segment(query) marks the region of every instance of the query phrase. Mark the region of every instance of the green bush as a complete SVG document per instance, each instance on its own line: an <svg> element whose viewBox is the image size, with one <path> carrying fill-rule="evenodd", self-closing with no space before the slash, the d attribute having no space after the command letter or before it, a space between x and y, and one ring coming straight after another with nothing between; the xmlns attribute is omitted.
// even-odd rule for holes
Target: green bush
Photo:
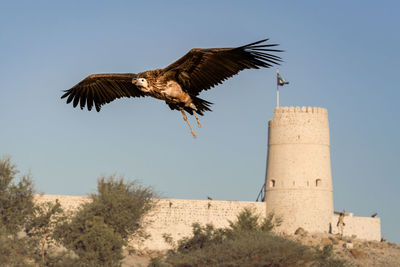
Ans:
<svg viewBox="0 0 400 267"><path fill-rule="evenodd" d="M225 240L246 232L270 232L275 226L279 226L281 222L281 219L275 217L272 213L266 218L261 219L259 215L255 213L255 210L250 208L245 208L238 214L236 222L229 221L229 227L225 228L215 228L212 224L208 224L204 227L197 223L192 224L192 236L184 238L178 241L177 247L177 251L181 253L185 253L189 251L203 248L208 246L211 244L220 244Z"/></svg>
<svg viewBox="0 0 400 267"><path fill-rule="evenodd" d="M222 242L218 243L208 243L208 245L201 248L191 250L184 253L177 251L168 254L164 262L159 263L159 266L255 266L344 266L342 261L333 259L330 253L313 248L304 246L300 244L281 237L264 232L244 232L226 239Z"/></svg>
<svg viewBox="0 0 400 267"><path fill-rule="evenodd" d="M104 223L104 218L95 216L85 221L85 224L82 229L79 229L79 232L73 231L71 232L71 236L68 237L69 241L68 247L72 249L78 256L82 266L119 266L120 262L123 258L122 254L123 238L117 233L111 227ZM82 225L78 226L82 228Z"/></svg>
<svg viewBox="0 0 400 267"><path fill-rule="evenodd" d="M6 232L5 228L0 228L0 266L33 266L33 261L31 252L34 247L34 245L30 242L29 238L23 237L19 237L16 235L11 235Z"/></svg>
<svg viewBox="0 0 400 267"><path fill-rule="evenodd" d="M125 183L122 178L116 180L115 176L112 176L107 179L103 177L99 179L97 188L99 193L91 195L92 202L85 207L86 212L87 212L93 216L99 216L104 218L105 223L114 229L126 242L129 238L136 237L145 237L145 234L142 232L143 216L151 210L154 206L154 201L155 193L151 188L140 186L136 181Z"/></svg>
<svg viewBox="0 0 400 267"><path fill-rule="evenodd" d="M270 232L276 227L281 226L282 219L274 215L274 213L270 213L266 218L261 219L259 214L256 214L255 209L250 208L246 207L239 213L235 222L229 221L229 226L228 231L235 233L248 232L257 231L266 232Z"/></svg>
<svg viewBox="0 0 400 267"><path fill-rule="evenodd" d="M0 159L0 260L1 266L29 266L33 263L32 256L33 258L32 250L35 246L34 242L28 238L20 234L29 220L33 215L33 209L34 205L33 196L34 191L32 179L27 175L22 176L16 184L18 170L14 164L12 164L9 157L4 157Z"/></svg>
<svg viewBox="0 0 400 267"><path fill-rule="evenodd" d="M261 221L259 215L255 214L254 210L248 209L244 209L238 216L236 222L229 222L229 227L222 229L216 229L211 225L201 226L198 224L193 224L193 232L191 237L183 238L174 249L170 250L165 256L152 259L150 266L344 266L344 261L333 259L332 252L332 247L326 247L322 250L316 248L308 247L276 235L271 232L273 228L281 223L280 219L271 214Z"/></svg>
<svg viewBox="0 0 400 267"><path fill-rule="evenodd" d="M18 171L8 156L0 160L0 266L9 266L120 266L123 258L122 253L123 246L127 246L132 237L143 241L147 236L143 229L143 217L154 205L154 198L155 194L151 188L142 187L135 182L124 182L122 178L118 179L113 176L107 178L101 177L98 182L98 193L90 195L91 201L82 205L75 213L65 214L58 201L35 204L33 182L28 175L20 177L19 181L15 182Z"/></svg>
<svg viewBox="0 0 400 267"><path fill-rule="evenodd" d="M12 164L9 157L0 158L0 227L3 227L4 231L9 234L15 235L23 229L26 223L33 214L34 203L33 198L34 192L33 183L29 175L25 175L20 178L18 183L15 183L16 175L18 172L15 165Z"/></svg>
<svg viewBox="0 0 400 267"><path fill-rule="evenodd" d="M64 214L59 203L50 203L36 204L34 201L34 189L32 179L27 175L20 177L19 182L15 183L16 176L18 172L15 165L12 164L9 157L5 157L0 160L0 260L1 266L39 266L53 266L57 263L62 261L67 262L69 258L63 253L55 252L55 245L52 236L52 231L57 223L56 216Z"/></svg>
<svg viewBox="0 0 400 267"><path fill-rule="evenodd" d="M40 203L35 205L33 214L27 223L25 231L30 240L35 245L32 249L33 257L36 262L44 266L53 265L64 259L65 253L59 252L57 244L54 239L53 232L57 224L65 220L65 215L60 203L56 199L56 202L48 202Z"/></svg>
<svg viewBox="0 0 400 267"><path fill-rule="evenodd" d="M136 237L140 239L145 239L146 235L143 231L143 217L154 205L154 193L152 189L139 186L136 182L131 182L125 183L122 178L116 180L113 175L107 179L103 178L99 179L98 184L98 193L90 195L91 201L83 204L70 220L58 225L54 232L56 239L62 243L65 247L73 251L79 258L81 266L119 266L122 259L122 247L127 246L132 237Z"/></svg>
<svg viewBox="0 0 400 267"><path fill-rule="evenodd" d="M177 251L180 253L187 253L187 252L204 248L210 246L210 244L219 244L223 242L223 240L227 238L227 231L224 229L217 229L212 224L208 224L204 227L197 223L192 224L192 231L193 235L190 237L186 237L178 241Z"/></svg>

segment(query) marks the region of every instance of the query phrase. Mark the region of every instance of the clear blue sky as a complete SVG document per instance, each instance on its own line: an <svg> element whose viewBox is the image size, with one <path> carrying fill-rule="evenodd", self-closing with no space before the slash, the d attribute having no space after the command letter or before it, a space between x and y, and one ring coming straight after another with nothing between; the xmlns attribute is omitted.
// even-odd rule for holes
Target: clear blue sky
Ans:
<svg viewBox="0 0 400 267"><path fill-rule="evenodd" d="M228 47L241 45L268 37L285 50L280 72L291 84L281 90L281 106L320 106L328 109L331 129L331 160L333 177L335 210L346 210L358 216L368 216L377 211L382 220L382 234L392 241L400 243L399 215L400 115L399 109L400 41L399 1L130 1L0 1L0 156L9 154L22 173L30 172L38 190L50 194L82 195L96 191L97 177L116 173L130 180L138 179L145 185L153 186L163 197L194 199L204 199L209 196L219 200L233 200L254 201L264 181L267 143L267 121L271 119L275 105L275 69L245 71L200 96L214 103L212 112L202 118L203 128L196 131L199 139L193 139L180 113L169 109L163 102L153 99L123 99L104 106L100 113L76 110L60 99L61 93L92 73L122 72L138 72L167 66L194 47Z"/></svg>

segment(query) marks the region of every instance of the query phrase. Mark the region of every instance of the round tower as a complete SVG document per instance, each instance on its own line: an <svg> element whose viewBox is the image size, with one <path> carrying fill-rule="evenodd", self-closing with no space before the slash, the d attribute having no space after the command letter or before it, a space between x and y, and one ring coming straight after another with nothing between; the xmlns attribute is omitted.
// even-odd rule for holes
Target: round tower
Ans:
<svg viewBox="0 0 400 267"><path fill-rule="evenodd" d="M297 228L301 227L310 232L328 232L333 214L332 180L331 176L330 155L329 127L327 110L323 108L309 107L282 107L275 108L273 119L269 121L268 153L266 179L266 192L265 197L267 213L273 212L284 220L278 230L292 235Z"/></svg>

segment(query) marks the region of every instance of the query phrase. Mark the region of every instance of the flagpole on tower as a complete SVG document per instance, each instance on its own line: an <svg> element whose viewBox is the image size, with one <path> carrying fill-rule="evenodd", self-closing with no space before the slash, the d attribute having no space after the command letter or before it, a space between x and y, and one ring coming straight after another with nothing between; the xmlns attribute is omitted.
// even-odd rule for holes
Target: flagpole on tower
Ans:
<svg viewBox="0 0 400 267"><path fill-rule="evenodd" d="M277 108L279 108L279 86L283 86L284 85L289 84L289 82L287 82L284 78L280 76L279 71L279 69L276 69L276 71L277 77L276 75L277 81Z"/></svg>
<svg viewBox="0 0 400 267"><path fill-rule="evenodd" d="M279 78L278 80L279 76L279 69L276 69L277 77L277 86L276 84L277 88L277 108L279 108Z"/></svg>

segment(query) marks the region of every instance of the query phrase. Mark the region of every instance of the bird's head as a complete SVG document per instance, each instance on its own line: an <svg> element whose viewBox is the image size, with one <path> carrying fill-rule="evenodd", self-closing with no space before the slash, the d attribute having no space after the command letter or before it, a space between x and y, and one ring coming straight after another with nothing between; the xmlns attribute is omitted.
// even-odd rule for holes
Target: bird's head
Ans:
<svg viewBox="0 0 400 267"><path fill-rule="evenodd" d="M145 92L149 92L150 90L149 85L147 79L143 78L135 78L137 79L133 79L132 82L133 83L142 91Z"/></svg>

